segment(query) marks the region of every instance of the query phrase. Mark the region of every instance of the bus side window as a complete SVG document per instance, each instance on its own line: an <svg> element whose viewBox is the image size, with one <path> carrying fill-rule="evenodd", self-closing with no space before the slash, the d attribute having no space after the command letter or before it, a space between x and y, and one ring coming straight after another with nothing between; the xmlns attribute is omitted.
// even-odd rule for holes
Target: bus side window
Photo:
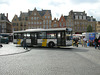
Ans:
<svg viewBox="0 0 100 75"><path fill-rule="evenodd" d="M56 37L56 33L51 32L47 32L47 39L55 39Z"/></svg>
<svg viewBox="0 0 100 75"><path fill-rule="evenodd" d="M27 35L27 39L30 39L30 33L27 33L26 37Z"/></svg>
<svg viewBox="0 0 100 75"><path fill-rule="evenodd" d="M39 32L38 34L38 38L41 39L45 39L46 37L46 32Z"/></svg>
<svg viewBox="0 0 100 75"><path fill-rule="evenodd" d="M26 33L24 33L24 37L22 38L26 38L27 37Z"/></svg>

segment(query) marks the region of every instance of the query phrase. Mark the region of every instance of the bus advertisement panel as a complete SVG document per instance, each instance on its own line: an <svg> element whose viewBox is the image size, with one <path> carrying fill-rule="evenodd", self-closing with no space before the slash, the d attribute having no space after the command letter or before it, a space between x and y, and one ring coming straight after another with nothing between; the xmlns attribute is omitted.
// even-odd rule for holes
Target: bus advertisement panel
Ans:
<svg viewBox="0 0 100 75"><path fill-rule="evenodd" d="M89 40L93 41L95 39L95 35L97 34L94 33L89 33Z"/></svg>

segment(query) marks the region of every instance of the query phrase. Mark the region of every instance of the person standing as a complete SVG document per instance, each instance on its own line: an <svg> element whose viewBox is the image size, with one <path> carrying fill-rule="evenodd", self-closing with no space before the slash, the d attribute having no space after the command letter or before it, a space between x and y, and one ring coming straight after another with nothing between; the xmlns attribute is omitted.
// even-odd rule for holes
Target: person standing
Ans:
<svg viewBox="0 0 100 75"><path fill-rule="evenodd" d="M23 42L23 48L26 49L27 49L26 37L25 39L24 37Z"/></svg>
<svg viewBox="0 0 100 75"><path fill-rule="evenodd" d="M1 43L1 35L0 38L0 48L3 47Z"/></svg>
<svg viewBox="0 0 100 75"><path fill-rule="evenodd" d="M95 50L97 47L98 43L98 39L96 37L94 41L95 43Z"/></svg>
<svg viewBox="0 0 100 75"><path fill-rule="evenodd" d="M87 47L87 40L84 36L83 40L84 42L84 47Z"/></svg>
<svg viewBox="0 0 100 75"><path fill-rule="evenodd" d="M83 38L82 36L81 43L83 48L83 42L84 44Z"/></svg>

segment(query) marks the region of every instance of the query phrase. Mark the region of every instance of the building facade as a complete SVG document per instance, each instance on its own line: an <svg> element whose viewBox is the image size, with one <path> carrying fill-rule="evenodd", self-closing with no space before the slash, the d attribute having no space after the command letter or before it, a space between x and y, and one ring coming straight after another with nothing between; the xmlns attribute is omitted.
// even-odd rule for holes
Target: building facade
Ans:
<svg viewBox="0 0 100 75"><path fill-rule="evenodd" d="M86 16L88 15L84 12L86 11L80 12L76 12L72 10L69 12L68 16L63 16L62 14L59 20L55 18L54 19L53 21L52 19L51 10L43 10L43 9L40 11L39 12L36 8L32 11L28 10L28 12L20 12L20 16L18 17L19 16L15 15L12 21L13 29L13 31L15 31L29 29L44 28L42 29L57 28L63 28L68 27L66 28L71 28L73 29L73 33L78 33L87 32L87 27L90 26L92 27L92 32L96 32L96 19L92 17L94 16Z"/></svg>
<svg viewBox="0 0 100 75"><path fill-rule="evenodd" d="M86 11L80 12L74 12L72 9L69 13L67 20L67 22L66 26L72 28L73 28L73 32L76 33L78 33L87 32L87 28L90 24L92 28L92 32L95 32L96 30L96 19L92 17L94 16L86 16L88 15L84 12Z"/></svg>
<svg viewBox="0 0 100 75"><path fill-rule="evenodd" d="M65 28L66 26L66 20L64 16L62 14L59 20L59 24L58 27L61 28Z"/></svg>
<svg viewBox="0 0 100 75"><path fill-rule="evenodd" d="M22 30L29 29L42 28L46 29L51 28L51 24L52 20L51 10L43 10L43 9L40 11L39 12L36 8L32 11L28 10L28 12L24 13L26 12L22 13L24 12L21 12L19 18L16 14L12 20L13 30L14 31Z"/></svg>
<svg viewBox="0 0 100 75"><path fill-rule="evenodd" d="M97 23L96 28L96 32L100 33L100 21L95 22Z"/></svg>
<svg viewBox="0 0 100 75"><path fill-rule="evenodd" d="M54 18L54 20L52 20L51 28L58 28L59 26L58 27L59 23L58 18Z"/></svg>
<svg viewBox="0 0 100 75"><path fill-rule="evenodd" d="M12 33L12 27L11 23L8 19L8 12L6 16L4 16L6 15L1 13L0 16L0 33Z"/></svg>

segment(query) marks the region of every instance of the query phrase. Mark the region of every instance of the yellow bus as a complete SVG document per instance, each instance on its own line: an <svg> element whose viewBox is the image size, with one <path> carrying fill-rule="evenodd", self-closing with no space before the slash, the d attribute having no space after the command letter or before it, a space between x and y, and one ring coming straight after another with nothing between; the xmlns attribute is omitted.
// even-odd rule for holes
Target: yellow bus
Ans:
<svg viewBox="0 0 100 75"><path fill-rule="evenodd" d="M32 46L37 45L35 46L49 47L53 47L68 46L72 46L72 29L70 28L53 28L51 29L30 29L19 31L14 31L13 34L13 42L14 44L18 44L22 46L23 44L23 39L26 38L26 42L28 46Z"/></svg>

